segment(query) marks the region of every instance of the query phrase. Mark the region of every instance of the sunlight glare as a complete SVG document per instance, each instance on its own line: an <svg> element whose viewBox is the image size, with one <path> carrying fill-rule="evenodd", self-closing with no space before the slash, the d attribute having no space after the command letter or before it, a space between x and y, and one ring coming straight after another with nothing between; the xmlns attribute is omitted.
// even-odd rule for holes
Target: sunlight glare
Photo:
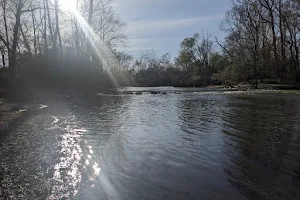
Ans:
<svg viewBox="0 0 300 200"><path fill-rule="evenodd" d="M65 10L72 11L76 10L77 4L77 0L59 0L59 3L62 9Z"/></svg>

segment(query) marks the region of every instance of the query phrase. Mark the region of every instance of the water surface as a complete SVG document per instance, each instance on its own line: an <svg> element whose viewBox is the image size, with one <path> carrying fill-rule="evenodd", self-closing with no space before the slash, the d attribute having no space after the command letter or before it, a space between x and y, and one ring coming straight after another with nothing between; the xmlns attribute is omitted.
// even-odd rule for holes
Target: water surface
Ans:
<svg viewBox="0 0 300 200"><path fill-rule="evenodd" d="M300 95L296 92L230 92L183 89L178 90L168 89L168 95L153 95L146 93L142 95L105 95L71 96L43 105L31 105L26 107L27 116L18 125L11 134L2 139L0 147L2 160L0 166L2 194L20 197L54 199L126 199L130 200L153 199L300 199ZM129 88L136 91L144 89ZM11 156L16 156L12 162Z"/></svg>

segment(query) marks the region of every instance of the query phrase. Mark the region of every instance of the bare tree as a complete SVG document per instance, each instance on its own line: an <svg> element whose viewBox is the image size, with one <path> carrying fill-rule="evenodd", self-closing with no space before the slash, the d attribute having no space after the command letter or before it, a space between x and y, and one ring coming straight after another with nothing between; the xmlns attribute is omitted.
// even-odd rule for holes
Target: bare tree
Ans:
<svg viewBox="0 0 300 200"><path fill-rule="evenodd" d="M115 48L124 46L124 43L127 38L125 34L124 33L125 23L121 21L120 17L116 14L110 4L112 2L109 0L100 0L95 3L94 7L95 13L93 17L93 28L103 42L108 46L112 48Z"/></svg>
<svg viewBox="0 0 300 200"><path fill-rule="evenodd" d="M89 12L88 17L88 22L89 26L92 26L93 18L94 6L94 2L93 0L89 0L89 9L88 14ZM90 57L91 55L91 47L90 42L93 42L88 40L90 39L88 37L87 39L87 45L86 43L87 51L87 56Z"/></svg>
<svg viewBox="0 0 300 200"><path fill-rule="evenodd" d="M1 36L1 39L2 41L5 45L7 49L8 53L8 57L10 58L11 49L10 45L9 36L8 30L7 17L7 0L3 0L1 3L3 11L4 29L5 27L5 38Z"/></svg>
<svg viewBox="0 0 300 200"><path fill-rule="evenodd" d="M21 19L22 9L26 1L27 0L18 0L17 3L16 7L15 22L13 33L13 41L11 54L10 59L10 67L11 75L13 78L16 74L16 54L19 37L19 32Z"/></svg>
<svg viewBox="0 0 300 200"><path fill-rule="evenodd" d="M57 43L57 39L58 39L59 47L60 56L62 56L63 52L62 47L62 41L60 32L59 19L59 15L58 0L55 0L55 11L56 27L54 39L54 43L56 44Z"/></svg>
<svg viewBox="0 0 300 200"><path fill-rule="evenodd" d="M244 66L238 63L242 60L234 58L244 58L246 61L245 65L251 66L249 68L245 67L247 72L254 75L256 84L259 77L263 81L264 78L279 79L281 82L296 75L296 80L299 81L299 42L297 39L297 35L299 35L299 23L298 25L299 16L296 10L299 10L294 2L286 0L235 0L232 9L227 13L227 17L225 29L230 34L226 37L225 44L221 45L225 53L229 53L236 66ZM251 71L253 68L253 74Z"/></svg>

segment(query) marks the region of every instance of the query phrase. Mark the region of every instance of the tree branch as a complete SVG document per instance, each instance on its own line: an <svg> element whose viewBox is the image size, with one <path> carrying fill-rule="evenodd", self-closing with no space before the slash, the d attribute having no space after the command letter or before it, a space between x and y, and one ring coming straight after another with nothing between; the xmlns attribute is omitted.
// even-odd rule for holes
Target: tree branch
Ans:
<svg viewBox="0 0 300 200"><path fill-rule="evenodd" d="M227 47L225 47L220 43L216 37L215 38L216 41L215 42L228 54L232 59L233 57L233 55L225 48Z"/></svg>

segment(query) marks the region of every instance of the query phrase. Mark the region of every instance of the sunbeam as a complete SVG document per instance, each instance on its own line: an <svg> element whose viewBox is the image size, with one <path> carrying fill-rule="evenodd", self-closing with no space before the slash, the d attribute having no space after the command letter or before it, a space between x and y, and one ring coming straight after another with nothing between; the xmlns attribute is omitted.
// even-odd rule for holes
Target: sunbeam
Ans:
<svg viewBox="0 0 300 200"><path fill-rule="evenodd" d="M106 69L109 76L115 86L118 87L119 85L116 79L112 73L110 69L110 67L118 66L120 64L119 63L114 54L103 42L100 38L99 38L91 27L77 10L73 10L72 13L73 14L85 35L92 47L95 53L100 60L102 65L104 69Z"/></svg>
<svg viewBox="0 0 300 200"><path fill-rule="evenodd" d="M116 67L120 65L119 62L114 54L97 35L92 28L83 17L77 10L77 5L76 0L60 0L61 5L63 10L69 11L74 16L78 23L80 27L94 51L94 52L99 59L101 63L103 68L107 71L108 75L112 82L113 82L114 86L119 87L118 81L117 80L114 76L110 69L111 68Z"/></svg>

